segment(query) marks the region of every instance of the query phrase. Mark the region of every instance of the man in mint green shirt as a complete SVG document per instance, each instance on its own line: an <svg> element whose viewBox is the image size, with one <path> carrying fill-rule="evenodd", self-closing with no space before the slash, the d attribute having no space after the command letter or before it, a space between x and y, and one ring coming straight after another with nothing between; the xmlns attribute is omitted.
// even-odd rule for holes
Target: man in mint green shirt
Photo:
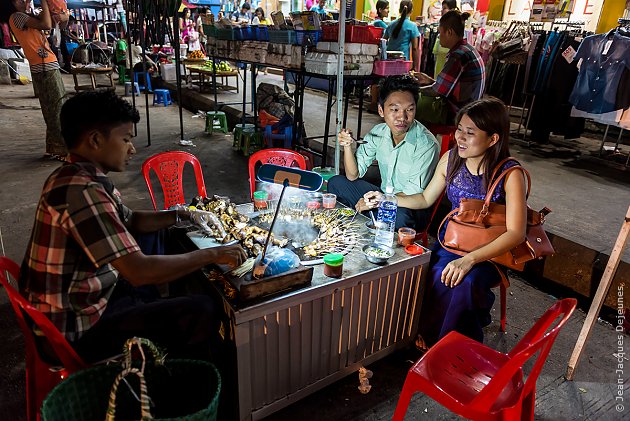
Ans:
<svg viewBox="0 0 630 421"><path fill-rule="evenodd" d="M395 193L414 194L423 192L433 175L439 159L439 145L435 137L421 124L415 120L415 114L419 88L416 82L408 76L394 76L383 79L380 84L378 112L386 121L374 127L365 137L366 143L359 146L355 155L352 148L354 141L350 133L344 130L338 136L340 145L344 150L345 176L335 176L328 181L328 191L337 195L339 201L360 211L368 210L362 198L365 193L377 190L384 191L388 185L393 185ZM428 222L429 210L414 210L398 207L396 229L404 226L423 230ZM380 188L362 179L374 160L378 161L381 183Z"/></svg>

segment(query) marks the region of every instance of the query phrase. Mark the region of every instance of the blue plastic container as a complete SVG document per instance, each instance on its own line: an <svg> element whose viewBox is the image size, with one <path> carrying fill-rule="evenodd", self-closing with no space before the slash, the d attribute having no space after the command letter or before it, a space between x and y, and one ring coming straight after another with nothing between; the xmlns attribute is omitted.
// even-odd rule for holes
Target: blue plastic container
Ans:
<svg viewBox="0 0 630 421"><path fill-rule="evenodd" d="M263 25L264 26L259 26L255 27L255 39L259 41L265 41L265 42L269 41L269 31L268 27Z"/></svg>
<svg viewBox="0 0 630 421"><path fill-rule="evenodd" d="M294 45L309 46L315 46L321 39L322 41L323 32L322 30L295 30L296 36Z"/></svg>
<svg viewBox="0 0 630 421"><path fill-rule="evenodd" d="M296 36L294 30L269 30L269 42L275 43L286 44L294 44Z"/></svg>

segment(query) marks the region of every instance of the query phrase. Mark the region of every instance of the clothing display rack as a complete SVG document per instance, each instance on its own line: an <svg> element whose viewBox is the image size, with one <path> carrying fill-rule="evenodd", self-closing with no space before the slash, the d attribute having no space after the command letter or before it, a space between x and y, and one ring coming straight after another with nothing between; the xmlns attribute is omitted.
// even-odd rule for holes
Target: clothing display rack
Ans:
<svg viewBox="0 0 630 421"><path fill-rule="evenodd" d="M627 34L630 35L630 18L619 18L618 21L618 25L616 28L609 32L609 35L613 33L626 32L623 30L627 30ZM601 158L605 149L605 146L611 125L607 123L604 133L604 135L601 141L598 156ZM624 132L624 128L619 127L619 133L615 142L613 149L612 155L620 155L619 149L619 145ZM630 164L630 151L627 155L624 165L626 169Z"/></svg>
<svg viewBox="0 0 630 421"><path fill-rule="evenodd" d="M552 74L553 64L559 54L566 50L567 46L563 44L572 40L579 41L586 33L583 28L585 23L581 21L561 21L557 22L553 22L549 31L544 30L544 23L538 23L530 26L532 33L536 34L544 40L543 54L538 58L536 73L536 79L531 87L531 80L526 77L524 90L523 91L524 99L521 111L521 117L517 129L513 134L518 138L523 129L522 141L529 146L532 144L530 127L532 126L532 120L536 114L536 99L540 94L547 95L547 90L543 88ZM530 59L535 55L536 51L532 51L527 58ZM530 66L536 63L529 63L527 72L529 76ZM541 45L531 45L531 48L535 49ZM540 71L547 65L547 70L543 72ZM560 37L551 43L553 37ZM576 51L579 44L574 47ZM524 128L522 123L525 122ZM553 33L557 35L550 35Z"/></svg>

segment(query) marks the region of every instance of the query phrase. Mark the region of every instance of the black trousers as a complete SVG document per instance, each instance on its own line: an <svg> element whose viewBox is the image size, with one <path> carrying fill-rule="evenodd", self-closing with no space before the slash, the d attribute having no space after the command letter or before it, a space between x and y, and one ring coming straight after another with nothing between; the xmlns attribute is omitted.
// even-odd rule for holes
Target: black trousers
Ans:
<svg viewBox="0 0 630 421"><path fill-rule="evenodd" d="M361 179L353 181L348 180L345 176L334 176L328 182L328 192L337 195L337 200L354 209L358 201L362 198L364 194L370 191L382 191L379 187ZM401 227L408 227L413 228L419 232L424 230L429 222L430 214L430 210L426 209L418 210L414 210L398 206L396 220L396 231ZM376 209L373 214L376 218Z"/></svg>
<svg viewBox="0 0 630 421"><path fill-rule="evenodd" d="M221 358L222 343L219 335L220 315L213 299L201 292L189 293L183 287L177 296L170 298L161 298L156 287L151 285L134 288L127 280L119 279L103 313L97 323L72 344L81 357L90 362L96 362L120 354L126 340L135 336L147 338L166 351L170 358L186 358L216 361ZM166 229L152 234L135 236L138 243L145 254L165 254ZM187 279L182 279L180 283L187 283Z"/></svg>

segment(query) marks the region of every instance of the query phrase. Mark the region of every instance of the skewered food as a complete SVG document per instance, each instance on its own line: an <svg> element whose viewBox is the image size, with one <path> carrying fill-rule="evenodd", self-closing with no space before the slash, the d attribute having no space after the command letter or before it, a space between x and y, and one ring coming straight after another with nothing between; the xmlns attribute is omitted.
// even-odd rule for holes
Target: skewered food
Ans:
<svg viewBox="0 0 630 421"><path fill-rule="evenodd" d="M305 254L311 257L320 257L326 254L331 253L347 252L362 241L357 230L358 228L353 219L349 219L337 209L328 211L328 210L317 213L313 218L313 224L319 228L319 234L317 238L303 248Z"/></svg>

